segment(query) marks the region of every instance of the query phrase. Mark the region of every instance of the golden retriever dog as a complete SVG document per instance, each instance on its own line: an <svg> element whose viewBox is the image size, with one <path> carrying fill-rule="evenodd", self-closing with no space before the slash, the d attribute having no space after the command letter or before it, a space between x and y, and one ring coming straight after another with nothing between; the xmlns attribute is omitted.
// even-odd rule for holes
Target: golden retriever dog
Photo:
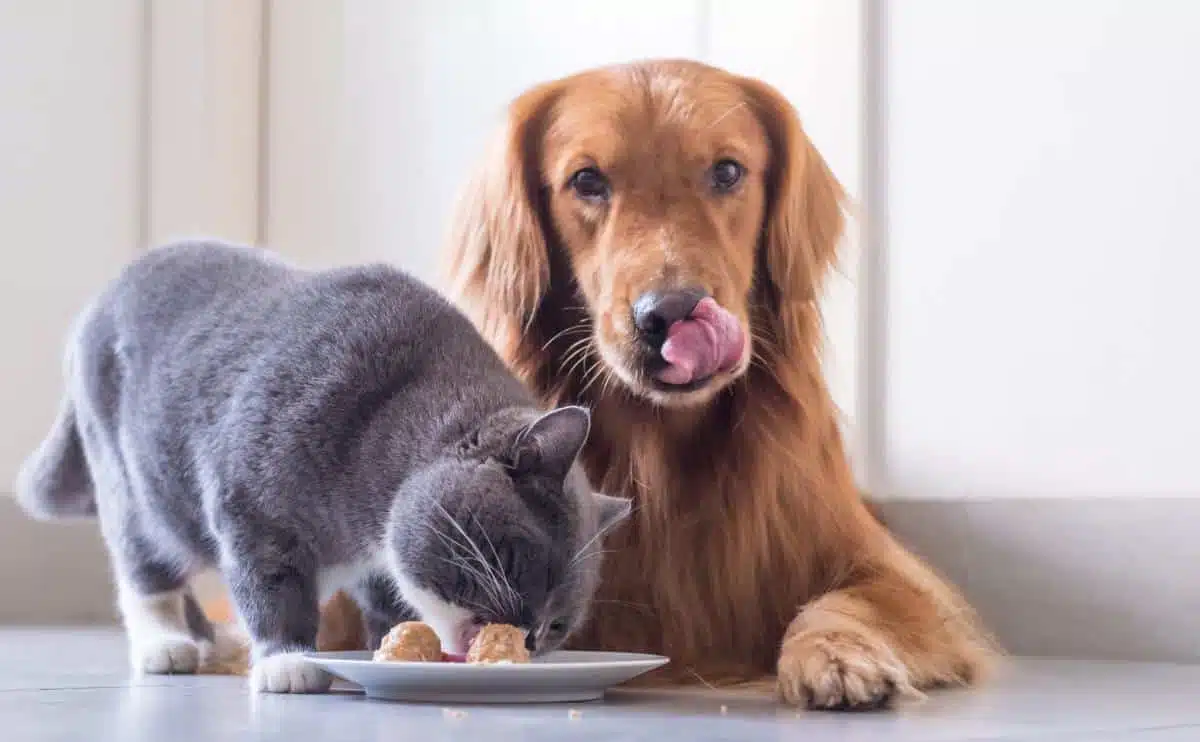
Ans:
<svg viewBox="0 0 1200 742"><path fill-rule="evenodd" d="M658 60L588 71L532 88L512 103L494 150L468 188L449 253L454 296L506 361L550 405L580 403L593 409L593 426L582 460L599 490L636 499L636 513L606 539L604 577L589 626L573 643L581 648L662 653L673 662L650 680L719 684L773 680L782 701L811 708L868 710L936 686L973 684L998 650L960 594L894 539L867 509L853 478L830 394L822 375L820 298L843 232L843 190L808 138L790 102L769 85L693 61ZM320 645L327 650L362 646L361 621L352 602L340 595L324 608Z"/></svg>
<svg viewBox="0 0 1200 742"><path fill-rule="evenodd" d="M976 681L996 649L961 595L896 541L868 511L856 487L821 366L820 298L843 232L843 189L806 135L792 105L770 85L693 61L657 60L597 69L534 87L512 103L495 149L468 190L449 248L454 297L510 365L549 404L580 403L593 409L593 429L582 459L598 490L635 498L636 514L607 540L604 580L589 627L575 642L579 647L667 654L677 678L713 683L774 678L779 696L791 704L830 709L868 709L927 688Z"/></svg>

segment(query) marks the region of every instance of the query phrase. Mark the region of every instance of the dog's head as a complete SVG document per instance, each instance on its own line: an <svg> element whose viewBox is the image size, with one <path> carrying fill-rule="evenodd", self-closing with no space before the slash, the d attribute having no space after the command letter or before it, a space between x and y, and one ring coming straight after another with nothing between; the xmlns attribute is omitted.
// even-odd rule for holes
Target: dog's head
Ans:
<svg viewBox="0 0 1200 742"><path fill-rule="evenodd" d="M657 61L593 70L536 87L514 101L496 150L471 188L452 246L452 267L458 290L495 343L518 344L539 324L547 337L528 337L544 350L558 345L566 359L594 354L604 373L655 404L681 406L702 403L746 373L756 353L787 354L787 344L812 344L797 313L811 308L833 259L842 228L841 188L804 133L792 106L771 86L695 62Z"/></svg>

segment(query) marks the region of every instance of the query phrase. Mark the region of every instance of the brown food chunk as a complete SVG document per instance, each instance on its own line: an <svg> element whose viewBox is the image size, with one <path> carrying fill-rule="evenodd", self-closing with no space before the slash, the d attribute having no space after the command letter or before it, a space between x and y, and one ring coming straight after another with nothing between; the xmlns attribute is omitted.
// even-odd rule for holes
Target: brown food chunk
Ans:
<svg viewBox="0 0 1200 742"><path fill-rule="evenodd" d="M521 630L511 625L499 624L490 624L483 627L470 645L466 659L470 664L529 663L530 655L525 646L525 635Z"/></svg>
<svg viewBox="0 0 1200 742"><path fill-rule="evenodd" d="M384 638L379 649L375 653L373 659L377 661L439 662L442 658L441 644L437 634L426 624L414 621L401 623L394 626Z"/></svg>

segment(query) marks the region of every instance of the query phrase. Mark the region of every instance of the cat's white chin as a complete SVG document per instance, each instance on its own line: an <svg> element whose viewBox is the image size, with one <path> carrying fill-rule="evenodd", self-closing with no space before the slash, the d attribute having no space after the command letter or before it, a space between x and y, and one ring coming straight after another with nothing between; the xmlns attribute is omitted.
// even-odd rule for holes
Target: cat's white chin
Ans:
<svg viewBox="0 0 1200 742"><path fill-rule="evenodd" d="M466 655L471 637L465 629L473 624L473 614L468 610L445 601L432 592L417 585L393 562L391 573L398 590L405 603L414 609L422 621L430 626L439 637L444 652L451 655Z"/></svg>
<svg viewBox="0 0 1200 742"><path fill-rule="evenodd" d="M255 662L250 675L251 690L262 693L324 693L331 687L333 679L331 675L305 659L301 653L290 652L278 654L263 658Z"/></svg>

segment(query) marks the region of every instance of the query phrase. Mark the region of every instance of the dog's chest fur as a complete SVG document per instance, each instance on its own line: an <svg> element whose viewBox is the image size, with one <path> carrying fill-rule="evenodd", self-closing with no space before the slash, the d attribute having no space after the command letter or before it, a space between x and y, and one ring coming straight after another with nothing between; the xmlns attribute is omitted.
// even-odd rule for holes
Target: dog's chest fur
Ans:
<svg viewBox="0 0 1200 742"><path fill-rule="evenodd" d="M581 647L660 653L673 658L669 673L687 681L699 676L706 682L752 679L772 672L783 633L801 605L819 589L820 576L814 571L817 542L803 497L786 486L786 477L761 462L772 460L762 440L748 447L733 436L722 434L703 440L676 441L665 437L662 424L629 425L625 415L607 417L600 401L584 464L599 490L635 499L635 516L608 539L604 577L588 628L574 642Z"/></svg>

